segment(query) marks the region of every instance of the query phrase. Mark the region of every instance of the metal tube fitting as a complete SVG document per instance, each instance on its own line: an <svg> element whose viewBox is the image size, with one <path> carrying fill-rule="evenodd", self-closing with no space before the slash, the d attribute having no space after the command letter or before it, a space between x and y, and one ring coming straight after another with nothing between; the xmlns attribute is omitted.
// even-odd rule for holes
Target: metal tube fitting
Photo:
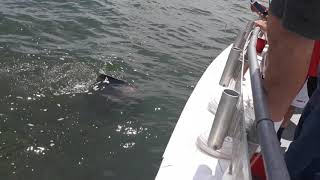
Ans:
<svg viewBox="0 0 320 180"><path fill-rule="evenodd" d="M234 74L234 71L239 68L236 68L241 65L239 58L241 53L243 51L237 48L232 48L229 55L224 69L220 80L219 83L222 86L227 87L229 85L230 81Z"/></svg>
<svg viewBox="0 0 320 180"><path fill-rule="evenodd" d="M239 68L237 67L241 66L241 63L238 62L240 55L246 43L246 41L249 35L254 24L253 22L248 22L244 30L239 32L237 37L235 41L234 42L233 47L231 50L228 58L223 72L219 83L222 86L226 87L229 85L230 81L233 77L235 73Z"/></svg>
<svg viewBox="0 0 320 180"><path fill-rule="evenodd" d="M232 122L233 117L239 97L239 93L233 90L229 89L225 89L222 94L216 113L208 139L207 145L215 150L219 149L221 148L225 138L226 137L230 126Z"/></svg>
<svg viewBox="0 0 320 180"><path fill-rule="evenodd" d="M236 40L234 42L233 46L234 48L243 49L249 34L250 34L250 32L253 26L254 26L254 22L253 21L249 21L246 25L246 27L238 33Z"/></svg>
<svg viewBox="0 0 320 180"><path fill-rule="evenodd" d="M236 39L233 44L233 48L243 49L243 45L246 43L244 41L247 39L244 39L244 37L246 33L245 31L240 31L238 34Z"/></svg>

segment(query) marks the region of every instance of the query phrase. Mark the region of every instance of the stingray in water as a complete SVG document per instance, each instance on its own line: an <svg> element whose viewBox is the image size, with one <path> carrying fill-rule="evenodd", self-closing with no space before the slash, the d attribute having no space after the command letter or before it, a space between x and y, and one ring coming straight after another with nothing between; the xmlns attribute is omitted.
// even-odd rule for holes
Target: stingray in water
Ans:
<svg viewBox="0 0 320 180"><path fill-rule="evenodd" d="M112 77L104 74L100 74L97 79L96 82L91 89L91 92L94 92L106 97L118 97L128 96L137 90L133 87L133 86L126 82Z"/></svg>
<svg viewBox="0 0 320 180"><path fill-rule="evenodd" d="M72 141L82 140L90 136L86 133L91 131L91 124L99 125L106 128L113 124L115 120L119 120L118 112L123 112L130 111L131 105L137 104L139 100L136 95L137 90L130 83L100 73L95 83L90 88L88 92L69 94L54 95L50 93L42 96L28 99L22 97L18 99L13 96L4 97L0 103L1 112L0 113L0 121L4 122L10 119L10 126L3 122L0 131L5 137L0 145L0 157L24 157L31 153L36 153L42 149L45 151L52 149L57 146L67 146L68 140L71 136L64 135L65 132L72 133ZM16 102L13 104L16 109L13 111L4 107L12 102ZM51 147L48 138L53 139L57 138L55 147ZM81 131L79 135L79 128Z"/></svg>

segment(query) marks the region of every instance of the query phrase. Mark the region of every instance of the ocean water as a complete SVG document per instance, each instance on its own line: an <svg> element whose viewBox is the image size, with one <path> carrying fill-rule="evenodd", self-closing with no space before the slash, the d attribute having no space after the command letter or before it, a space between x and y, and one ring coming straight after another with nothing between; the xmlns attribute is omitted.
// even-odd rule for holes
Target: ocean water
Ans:
<svg viewBox="0 0 320 180"><path fill-rule="evenodd" d="M73 179L82 180L145 180L154 179L159 167L164 150L186 101L202 74L215 57L234 40L237 33L254 16L249 9L249 2L242 0L204 0L200 1L182 0L118 0L0 0L0 179L13 180L69 180ZM104 73L125 81L135 87L135 92L102 95L89 92L99 73Z"/></svg>

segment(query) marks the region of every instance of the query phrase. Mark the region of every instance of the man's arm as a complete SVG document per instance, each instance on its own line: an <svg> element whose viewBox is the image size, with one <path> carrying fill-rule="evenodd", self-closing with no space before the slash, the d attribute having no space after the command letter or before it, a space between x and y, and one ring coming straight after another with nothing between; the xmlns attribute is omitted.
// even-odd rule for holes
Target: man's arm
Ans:
<svg viewBox="0 0 320 180"><path fill-rule="evenodd" d="M279 19L271 14L268 18L268 39L270 46L269 45L266 75L264 81L264 87L266 91L267 99L271 117L275 121L280 121L290 105L292 101L305 81L311 57L314 41L301 36L284 28Z"/></svg>

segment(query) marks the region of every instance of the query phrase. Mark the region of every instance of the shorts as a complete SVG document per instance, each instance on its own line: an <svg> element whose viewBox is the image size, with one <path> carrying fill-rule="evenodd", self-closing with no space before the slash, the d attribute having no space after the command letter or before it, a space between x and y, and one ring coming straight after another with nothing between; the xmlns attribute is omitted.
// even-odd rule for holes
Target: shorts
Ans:
<svg viewBox="0 0 320 180"><path fill-rule="evenodd" d="M312 97L309 101L304 110L295 131L294 137L294 141L290 145L288 150L285 155L285 160L291 180L320 180L320 145L319 141L320 137L320 105L320 92L318 88L314 93Z"/></svg>
<svg viewBox="0 0 320 180"><path fill-rule="evenodd" d="M307 85L308 93L309 98L310 98L315 90L316 90L317 86L317 77L312 77L310 76L307 81Z"/></svg>
<svg viewBox="0 0 320 180"><path fill-rule="evenodd" d="M271 14L277 17L281 20L283 26L290 31L294 32L303 36L310 39L319 40L320 38L320 0L272 0L270 7Z"/></svg>
<svg viewBox="0 0 320 180"><path fill-rule="evenodd" d="M308 93L307 86L307 80L304 85L301 89L298 94L292 102L291 105L292 106L302 109L303 109L308 102L309 101L309 97L307 91Z"/></svg>

